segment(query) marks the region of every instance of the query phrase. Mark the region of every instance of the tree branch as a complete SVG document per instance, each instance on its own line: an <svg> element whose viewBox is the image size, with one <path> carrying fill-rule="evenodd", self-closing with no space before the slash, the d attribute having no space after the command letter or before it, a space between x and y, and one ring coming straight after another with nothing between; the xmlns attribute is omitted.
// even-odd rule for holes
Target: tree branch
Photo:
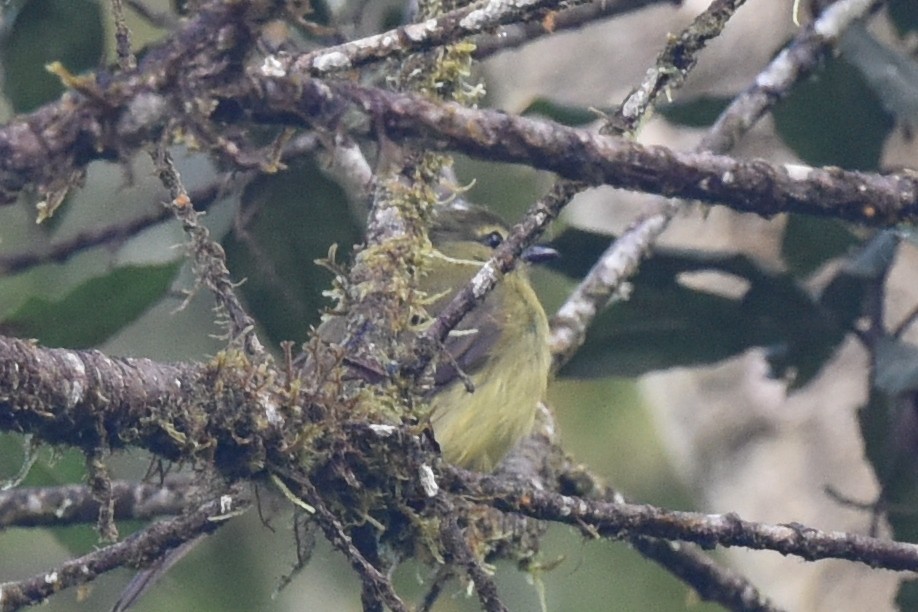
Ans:
<svg viewBox="0 0 918 612"><path fill-rule="evenodd" d="M476 59L482 60L505 50L516 48L540 38L564 31L581 28L613 17L654 5L667 4L675 6L682 4L682 0L607 0L593 2L571 8L566 8L546 16L545 20L503 26L497 29L493 35L479 36L474 39L476 48L473 54Z"/></svg>
<svg viewBox="0 0 918 612"><path fill-rule="evenodd" d="M354 69L369 63L426 50L447 44L457 42L464 38L490 31L499 26L519 22L529 22L548 12L589 3L590 0L525 0L510 2L491 1L482 6L473 2L466 6L420 22L412 23L375 35L290 58L279 58L278 67L287 72L296 72L313 76L325 76L335 72ZM616 5L629 3L612 2Z"/></svg>
<svg viewBox="0 0 918 612"><path fill-rule="evenodd" d="M388 137L398 140L415 139L433 148L447 149L495 161L527 164L577 181L718 204L767 217L788 212L834 217L874 226L885 226L918 219L918 179L907 175L881 175L830 168L816 168L799 165L774 165L761 160L742 160L705 153L680 153L664 147L641 145L624 139L605 137L546 121L511 116L495 111L469 109L456 104L432 102L413 95L388 92L343 82L300 81L273 77L263 79L254 100L249 92L236 92L234 99L245 99L259 120L288 122L294 112L304 120L335 123L349 103L359 106Z"/></svg>
<svg viewBox="0 0 918 612"><path fill-rule="evenodd" d="M631 545L643 555L659 564L692 587L702 600L720 603L727 609L739 612L781 612L778 608L758 591L745 577L729 569L717 565L710 559L693 548L677 543L657 538L641 536L632 536L628 540Z"/></svg>
<svg viewBox="0 0 918 612"><path fill-rule="evenodd" d="M793 85L811 74L833 47L847 27L879 3L872 0L840 0L832 5L804 28L794 39L756 78L753 85L733 100L717 119L695 151L725 153L770 109L789 92ZM675 203L664 204L663 211L634 222L603 254L551 320L551 344L556 369L568 361L585 340L588 327L599 311L605 307L625 281L633 276L679 208Z"/></svg>
<svg viewBox="0 0 918 612"><path fill-rule="evenodd" d="M440 482L455 493L473 495L506 512L516 512L534 518L588 528L590 533L613 539L620 539L637 534L667 539L694 542L707 549L718 545L730 547L738 546L758 550L771 550L786 555L794 555L810 561L820 559L837 558L898 571L918 571L918 545L840 532L825 532L798 524L775 525L746 521L734 514L708 514L667 510L644 504L597 502L529 488L504 480L499 480L447 466L449 477Z"/></svg>
<svg viewBox="0 0 918 612"><path fill-rule="evenodd" d="M197 535L214 531L224 523L223 518L227 511L226 500L221 498L210 502L177 518L155 524L119 542L66 562L52 569L27 579L0 584L0 611L7 612L38 603L63 589L92 581L98 576L115 568L125 566L141 566L153 559L159 558L167 551Z"/></svg>
<svg viewBox="0 0 918 612"><path fill-rule="evenodd" d="M162 459L215 463L224 474L250 477L261 472L269 454L285 454L281 425L296 429L296 419L284 419L285 389L273 383L272 373L251 365L237 353L226 353L208 365L164 365L147 359L111 358L99 352L41 348L24 341L0 336L0 431L31 433L46 443L70 445L81 449L134 447L148 449Z"/></svg>
<svg viewBox="0 0 918 612"><path fill-rule="evenodd" d="M16 488L0 492L0 529L15 527L58 527L67 525L92 523L98 516L99 504L86 485L58 485L60 486ZM189 485L188 478L173 478L166 479L162 485L123 481L113 481L114 520L146 520L180 513L188 503Z"/></svg>

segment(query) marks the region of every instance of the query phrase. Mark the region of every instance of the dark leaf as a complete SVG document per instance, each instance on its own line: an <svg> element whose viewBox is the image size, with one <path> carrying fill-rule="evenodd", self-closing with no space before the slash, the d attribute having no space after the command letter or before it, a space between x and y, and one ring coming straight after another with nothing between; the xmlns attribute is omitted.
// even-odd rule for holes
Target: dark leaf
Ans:
<svg viewBox="0 0 918 612"><path fill-rule="evenodd" d="M687 289L675 283L657 286L646 286L639 281L633 296L627 302L616 304L601 314L591 328L586 343L563 369L560 375L574 378L612 376L635 376L664 368L711 363L728 358L742 350L742 318L739 304L734 300Z"/></svg>
<svg viewBox="0 0 918 612"><path fill-rule="evenodd" d="M105 35L99 3L93 0L30 0L25 2L12 23L4 22L4 29L0 38L0 58L4 72L3 90L17 112L27 112L60 96L64 89L58 77L46 71L45 66L53 61L60 61L71 72L76 74L98 66L103 58Z"/></svg>
<svg viewBox="0 0 918 612"><path fill-rule="evenodd" d="M893 539L909 542L918 542L918 515L913 510L918 502L918 432L918 415L915 392L896 395L889 395L875 388L871 393L868 403L860 409L858 415L865 444L865 453L876 474L881 486L881 509L887 510L885 516L893 530ZM915 590L913 586L906 589L906 593Z"/></svg>
<svg viewBox="0 0 918 612"><path fill-rule="evenodd" d="M27 338L35 338L45 345L78 349L92 347L104 341L143 313L166 293L180 267L180 263L169 263L161 265L121 267L104 276L93 278L76 287L59 301L32 297L1 324L6 333Z"/></svg>
<svg viewBox="0 0 918 612"><path fill-rule="evenodd" d="M730 102L730 98L701 97L693 100L662 105L658 111L671 122L691 127L706 127L712 125Z"/></svg>
<svg viewBox="0 0 918 612"><path fill-rule="evenodd" d="M913 0L890 0L887 11L892 21L899 33L903 35L911 31L918 30L918 4Z"/></svg>
<svg viewBox="0 0 918 612"><path fill-rule="evenodd" d="M851 169L873 170L877 168L882 148L893 121L873 92L867 87L858 71L841 59L830 59L816 77L794 88L788 97L775 108L774 115L777 130L783 141L810 165L833 165Z"/></svg>
<svg viewBox="0 0 918 612"><path fill-rule="evenodd" d="M845 223L835 220L798 215L789 215L782 242L782 256L790 272L802 279L815 271L829 260L843 255L860 242Z"/></svg>
<svg viewBox="0 0 918 612"><path fill-rule="evenodd" d="M350 214L344 197L337 185L328 180L310 163L300 163L279 174L261 176L250 184L243 195L241 216L250 218L241 232L232 232L224 242L230 267L237 278L245 278L241 290L253 314L274 342L286 340L303 341L311 324L317 324L321 309L330 305L321 292L330 287L331 273L313 263L318 259L325 258L332 243L340 244L339 256L345 264L352 245L360 239L360 231Z"/></svg>
<svg viewBox="0 0 918 612"><path fill-rule="evenodd" d="M613 375L632 376L663 368L714 363L756 346L767 348L774 376L791 378L794 386L802 386L815 376L840 343L861 311L863 280L843 274L828 284L830 288L817 301L789 274L763 270L745 256L659 249L644 263L635 279L630 300L614 304L596 319L584 346L560 374L573 377ZM582 277L610 244L612 237L569 228L551 244L564 255L549 267L575 277ZM680 283L685 273L714 272L743 280L749 287L737 299L690 288Z"/></svg>

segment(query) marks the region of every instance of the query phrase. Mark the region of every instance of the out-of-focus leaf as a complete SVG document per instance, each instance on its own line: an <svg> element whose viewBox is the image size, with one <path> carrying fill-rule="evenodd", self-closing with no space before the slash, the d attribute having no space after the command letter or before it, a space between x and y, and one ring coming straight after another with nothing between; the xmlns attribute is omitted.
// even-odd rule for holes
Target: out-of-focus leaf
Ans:
<svg viewBox="0 0 918 612"><path fill-rule="evenodd" d="M32 297L0 324L7 333L21 337L38 339L43 345L73 348L86 348L99 344L139 316L165 294L180 267L180 262L160 265L121 267L104 276L93 278L76 287L59 301Z"/></svg>
<svg viewBox="0 0 918 612"><path fill-rule="evenodd" d="M875 386L880 390L890 395L895 395L918 390L918 347L913 345L890 338L882 338L875 344Z"/></svg>
<svg viewBox="0 0 918 612"><path fill-rule="evenodd" d="M879 280L884 276L893 263L901 237L901 233L887 230L878 233L861 249L848 260L845 265L845 273L853 277L869 280Z"/></svg>
<svg viewBox="0 0 918 612"><path fill-rule="evenodd" d="M590 330L585 345L560 374L573 377L612 375L631 376L663 368L711 363L731 357L752 346L765 347L775 377L792 373L792 387L802 386L817 374L845 336L860 311L864 280L841 273L816 300L789 274L764 271L744 256L661 249L641 265L629 301L614 304L597 318ZM562 258L549 264L555 270L580 278L610 243L612 238L570 228L551 244L564 254ZM688 288L678 282L681 274L705 271L718 272L744 280L749 287L738 300Z"/></svg>
<svg viewBox="0 0 918 612"><path fill-rule="evenodd" d="M918 4L913 0L890 0L888 4L887 12L891 20L901 36L911 31L918 30Z"/></svg>
<svg viewBox="0 0 918 612"><path fill-rule="evenodd" d="M894 48L880 41L868 31L865 24L856 22L842 36L839 45L843 58L858 70L865 82L877 96L885 109L894 116L906 120L918 119L918 63L910 57L905 49Z"/></svg>
<svg viewBox="0 0 918 612"><path fill-rule="evenodd" d="M712 125L730 102L730 98L710 97L701 97L692 100L663 105L658 108L659 112L671 122L691 127L706 127Z"/></svg>
<svg viewBox="0 0 918 612"><path fill-rule="evenodd" d="M803 290L790 276L783 275L766 276L753 283L743 299L747 325L747 340L750 346L761 346L767 349L766 358L771 366L771 375L777 378L790 378L792 389L802 387L816 376L844 338L850 328L851 321L834 316L827 312Z"/></svg>
<svg viewBox="0 0 918 612"><path fill-rule="evenodd" d="M570 105L566 105L555 102L547 98L537 98L531 102L523 112L524 115L539 115L550 119L559 123L573 127L578 127L591 123L599 118L598 113L594 110Z"/></svg>
<svg viewBox="0 0 918 612"><path fill-rule="evenodd" d="M850 230L848 225L835 220L798 215L790 215L784 233L782 243L782 257L790 272L801 279L812 273L829 260L845 254L860 241Z"/></svg>
<svg viewBox="0 0 918 612"><path fill-rule="evenodd" d="M891 509L884 515L892 530L892 538L897 541L918 542L918 514L909 510L918 506L918 397L916 373L918 369L918 348L890 339L880 342L877 348L876 381L866 405L857 411L866 455L880 484L881 490L878 511ZM900 610L914 610L918 601L918 581L910 580L901 584L896 600Z"/></svg>
<svg viewBox="0 0 918 612"><path fill-rule="evenodd" d="M236 276L246 278L241 290L253 314L274 342L305 340L310 324L316 324L321 309L330 305L321 293L330 286L331 274L314 263L317 259L325 258L331 245L337 242L340 261L346 264L351 245L360 240L360 231L349 213L344 195L336 184L328 180L310 163L298 163L283 172L258 178L247 187L242 199L242 215L254 215L242 232L232 232L224 242L230 267Z"/></svg>
<svg viewBox="0 0 918 612"><path fill-rule="evenodd" d="M45 445L36 450L39 458L30 469L22 487L38 487L80 483L85 480L85 457L79 450L59 448L52 449ZM91 523L68 528L52 529L51 533L58 542L73 554L85 554L98 544L98 534ZM7 478L16 470L16 463L23 460L23 438L16 436L0 435L0 480ZM119 528L124 535L124 525L119 521Z"/></svg>
<svg viewBox="0 0 918 612"><path fill-rule="evenodd" d="M611 376L637 376L654 370L716 362L742 351L742 330L743 320L738 302L723 297L687 289L675 283L658 286L646 286L639 284L631 298L608 309L595 320L585 344L561 372L562 376L576 378Z"/></svg>
<svg viewBox="0 0 918 612"><path fill-rule="evenodd" d="M891 395L874 388L867 404L858 413L865 444L866 453L883 488L885 500L905 508L914 507L918 502L918 457L915 453L915 444L918 440L918 421L914 393ZM908 541L918 541L918 517L913 512L899 518L908 520L895 523L895 516L889 516L898 527L896 535Z"/></svg>
<svg viewBox="0 0 918 612"><path fill-rule="evenodd" d="M871 391L868 403L858 411L858 416L865 445L865 453L874 470L881 487L880 510L890 509L885 515L893 531L893 540L918 543L918 514L909 510L918 506L918 457L918 407L915 392L896 395L889 395L874 387ZM918 593L915 582L902 585L897 601L912 602ZM915 606L904 606L902 610L913 610Z"/></svg>
<svg viewBox="0 0 918 612"><path fill-rule="evenodd" d="M810 165L833 165L852 169L873 170L877 169L883 144L894 122L874 93L864 82L859 71L840 59L829 59L816 77L794 88L788 97L777 106L773 112L777 130L784 142Z"/></svg>
<svg viewBox="0 0 918 612"><path fill-rule="evenodd" d="M650 281L665 281L681 273L714 270L748 279L758 277L764 274L757 265L744 256L709 253L699 251L666 249L657 249L650 258L641 265L640 274ZM615 240L616 236L609 234L602 234L572 227L566 229L548 244L560 252L561 257L544 264L551 269L576 279L582 278L602 254Z"/></svg>
<svg viewBox="0 0 918 612"><path fill-rule="evenodd" d="M0 60L3 66L3 90L17 112L27 112L60 96L64 90L59 78L47 72L44 67L52 61L59 61L71 72L78 73L98 66L103 57L105 35L100 7L96 0L28 0L22 7L11 24L4 22L5 34L0 40Z"/></svg>

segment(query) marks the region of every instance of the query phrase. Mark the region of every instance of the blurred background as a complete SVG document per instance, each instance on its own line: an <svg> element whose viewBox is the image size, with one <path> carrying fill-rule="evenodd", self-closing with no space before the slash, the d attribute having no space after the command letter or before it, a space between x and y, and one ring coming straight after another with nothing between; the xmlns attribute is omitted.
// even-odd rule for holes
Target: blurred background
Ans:
<svg viewBox="0 0 918 612"><path fill-rule="evenodd" d="M866 454L857 411L867 403L870 356L850 332L861 324L866 276L850 272L854 264L896 258L882 296L891 325L905 319L918 302L915 248L907 241L870 256L860 250L874 234L830 219L779 217L771 219L688 203L632 285L630 301L616 303L600 317L586 346L552 384L549 395L566 450L632 499L676 509L739 513L743 518L867 534L872 514L826 493L827 485L846 498L871 503L880 489ZM34 200L0 208L0 333L36 338L47 346L99 349L109 354L175 361L207 359L222 347L209 293L197 290L184 258L184 235L175 221L160 221L166 194L142 155L126 166L92 163L84 187L71 193L52 219L36 225ZM176 148L182 175L198 206L207 206L206 224L227 250L231 270L266 339L303 341L323 306L330 273L314 264L336 242L342 259L360 239L362 222L320 158L306 154L275 175L231 175L200 154ZM911 109L918 6L909 0L898 0L882 13L759 124L734 151L735 156L876 171L915 165ZM479 67L488 92L484 105L586 127L603 111L611 111L643 77L670 34L680 30L709 3L687 0L677 7L664 2L494 55ZM358 610L359 583L340 556L321 543L307 569L273 599L271 594L296 561L288 510L268 511L269 529L253 511L213 535L137 605L137 610ZM710 610L688 588L622 544L587 540L571 528L552 527L544 540L544 572L534 576L500 564L495 574L512 610L606 610ZM44 65L57 59L75 74L112 63L114 35L108 2L89 0L15 0L0 7L0 59L3 121L57 98L63 90ZM645 124L637 139L689 151L720 112L795 34L791 0L750 0L706 52L685 86ZM715 556L740 570L778 604L792 610L893 610L900 576L841 562L809 563L764 552L718 551ZM659 207L655 199L603 187L579 195L548 236L564 254L557 266L533 272L547 313L554 312L603 249L639 215ZM25 578L97 545L92 525L79 528L0 531L0 581ZM551 184L552 176L525 168L457 157L459 184L472 185L467 196L514 221ZM365 35L400 23L400 2L341 2L314 2L318 23L338 22L349 35ZM108 609L131 576L126 569L50 599L47 610ZM83 482L84 459L72 450L44 448L22 486ZM183 8L165 0L147 0L148 16L127 11L137 50L164 36ZM397 571L399 592L417 602L432 578L428 569L407 564ZM18 473L24 456L21 437L0 434L0 479ZM115 478L140 479L151 458L137 451L113 456L110 471ZM435 610L475 610L479 602L454 583ZM902 78L892 85L869 78L893 67ZM143 525L119 524L122 536Z"/></svg>

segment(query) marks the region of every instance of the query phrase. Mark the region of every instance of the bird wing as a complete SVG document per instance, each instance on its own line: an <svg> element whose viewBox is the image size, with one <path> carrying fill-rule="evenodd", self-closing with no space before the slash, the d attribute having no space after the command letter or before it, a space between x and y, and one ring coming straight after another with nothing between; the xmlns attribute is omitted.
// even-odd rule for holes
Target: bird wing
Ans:
<svg viewBox="0 0 918 612"><path fill-rule="evenodd" d="M495 310L483 304L466 315L462 322L451 332L443 344L447 355L441 355L434 374L434 393L438 389L451 384L459 378L459 369L466 375L471 375L481 369L491 354L494 346L499 338L502 327L491 313Z"/></svg>

